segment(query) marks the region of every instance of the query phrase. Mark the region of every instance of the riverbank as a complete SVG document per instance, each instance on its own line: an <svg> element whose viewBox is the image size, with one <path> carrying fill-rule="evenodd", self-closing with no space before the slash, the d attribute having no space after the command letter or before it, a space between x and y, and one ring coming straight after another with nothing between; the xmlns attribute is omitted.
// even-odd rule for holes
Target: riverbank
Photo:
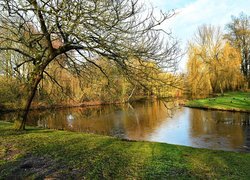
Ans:
<svg viewBox="0 0 250 180"><path fill-rule="evenodd" d="M52 104L52 105L44 103L38 103L40 102L33 103L30 109L31 110L38 110L57 109L70 108L81 107L100 106L120 104L128 103L128 101L111 101L109 102L105 101L101 101L95 100L97 101L85 101L80 103L78 102L72 101L74 102L63 102L59 104ZM0 104L0 112L5 112L3 113L10 112L24 111L24 107L21 106L14 103L8 103L7 105L5 104ZM147 100L152 99L147 97L142 96L138 96L130 100L129 102L135 102Z"/></svg>
<svg viewBox="0 0 250 180"><path fill-rule="evenodd" d="M111 102L93 101L85 101L87 102L77 103L76 102L70 103L64 103L51 105L39 103L35 103L37 104L31 106L30 110L39 110L56 109L71 108L80 107L97 106L101 106L113 104L121 104L125 102ZM24 108L16 108L15 109L16 105L11 105L5 106L0 104L0 112L11 112L24 111Z"/></svg>
<svg viewBox="0 0 250 180"><path fill-rule="evenodd" d="M219 96L211 98L200 99L188 101L185 105L186 107L197 108L205 109L218 110L232 111L245 112L250 112L250 92L228 92L230 93L226 93L222 96Z"/></svg>
<svg viewBox="0 0 250 180"><path fill-rule="evenodd" d="M250 163L250 153L244 153L228 152L202 149L198 149L187 147L160 143L128 141L110 137L72 132L40 129L32 127L28 127L26 131L20 132L12 130L12 123L0 122L0 179L19 179L24 177L33 179L40 178L59 178L67 179L74 178L101 179L105 178L112 179L116 178L139 179L148 179L176 177L181 178L215 179L220 178L227 179L250 178L250 173L249 169Z"/></svg>

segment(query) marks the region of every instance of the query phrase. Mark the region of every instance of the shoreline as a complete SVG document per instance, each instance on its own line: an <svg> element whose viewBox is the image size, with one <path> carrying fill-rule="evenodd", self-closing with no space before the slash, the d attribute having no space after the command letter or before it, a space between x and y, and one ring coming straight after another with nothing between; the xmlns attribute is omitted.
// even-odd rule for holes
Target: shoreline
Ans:
<svg viewBox="0 0 250 180"><path fill-rule="evenodd" d="M48 178L57 179L115 179L119 178L126 179L152 179L161 178L202 179L228 179L245 178L250 177L249 167L250 165L250 153L203 149L189 147L164 143L140 141L129 141L111 137L92 134L29 127L24 131L16 131L12 129L12 123L8 123L0 121L0 145L1 149L0 154L0 179L44 179Z"/></svg>
<svg viewBox="0 0 250 180"><path fill-rule="evenodd" d="M230 109L226 109L220 108L222 109L218 108L209 107L201 106L203 107L198 106L186 105L183 106L185 107L197 109L206 110L221 111L235 112L246 113L250 113L250 110L238 109L232 109L234 108Z"/></svg>
<svg viewBox="0 0 250 180"><path fill-rule="evenodd" d="M30 111L40 110L57 109L70 108L74 108L78 107L80 108L96 106L102 106L120 104L130 103L128 102L109 102L93 101L89 101L91 102L87 102L72 104L65 104L57 105L59 104L53 105L42 105L34 106L30 108ZM2 106L2 108L0 105L0 112L6 113L11 112L25 111L24 110L23 108L7 108ZM134 101L130 101L130 102L141 101L139 100L135 100Z"/></svg>
<svg viewBox="0 0 250 180"><path fill-rule="evenodd" d="M41 110L55 109L72 108L80 107L84 108L85 107L98 106L102 106L114 104L123 104L122 102L118 103L111 102L113 103L94 103L96 104L88 103L90 104L86 103L79 104L73 105L68 104L62 105L50 105L46 106L44 105L32 107L31 106L30 111ZM4 109L0 109L0 112L4 112L3 113L24 111L24 109L22 108L2 108Z"/></svg>
<svg viewBox="0 0 250 180"><path fill-rule="evenodd" d="M87 107L102 106L113 105L130 103L143 101L148 100L155 100L155 98L149 97L143 97L139 98L136 98L129 101L115 101L111 102L97 101L87 101L80 103L70 103L50 105L36 105L31 106L30 111L41 110L55 109L72 108L82 108ZM11 108L5 107L5 106L0 104L0 113L16 112L20 112L25 110L22 108ZM159 98L159 100L161 99L165 99L165 98ZM168 100L170 97L166 97ZM172 97L171 98L172 100Z"/></svg>
<svg viewBox="0 0 250 180"><path fill-rule="evenodd" d="M227 102L222 102L224 103L228 103L227 106L217 107L211 107L214 106L218 106L221 104L216 102L219 100L225 98L238 99L231 95L232 94L245 94L249 95L249 100L250 98L250 93L248 92L233 92L231 93L224 93L228 95L224 96L218 96L211 98L211 97L200 99L189 100L187 99L183 101L183 102L179 105L184 107L200 109L207 110L224 111L235 112L250 113L250 107L249 105L249 109L247 109L231 107L228 105L234 105ZM155 100L155 98L143 97L139 97L141 98L135 98L128 102L126 100L125 102L119 101L108 102L96 101L87 101L80 103L66 103L50 105L38 105L33 105L30 109L30 111L41 110L55 109L72 108L81 108L99 106L113 105L120 104L124 104L132 102L138 102L146 100ZM22 108L10 108L0 104L0 113L20 112L25 110ZM159 100L164 99L176 99L172 97L167 97L165 98L159 98ZM209 105L214 100L213 104ZM179 100L179 97L178 99L175 100Z"/></svg>

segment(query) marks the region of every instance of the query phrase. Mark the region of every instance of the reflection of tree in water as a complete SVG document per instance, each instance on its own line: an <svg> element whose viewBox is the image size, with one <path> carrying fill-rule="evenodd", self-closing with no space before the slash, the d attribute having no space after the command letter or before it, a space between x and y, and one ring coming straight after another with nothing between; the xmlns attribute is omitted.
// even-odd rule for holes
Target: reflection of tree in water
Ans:
<svg viewBox="0 0 250 180"><path fill-rule="evenodd" d="M31 125L36 125L40 127L55 129L67 129L68 124L67 120L66 115L64 116L61 114L59 109L52 109L50 110L44 110L40 111L36 110L35 111L31 111L28 117L28 124Z"/></svg>
<svg viewBox="0 0 250 180"><path fill-rule="evenodd" d="M81 108L74 108L71 113L73 114L76 120L74 122L72 129L76 131L88 132L101 134L110 135L112 134L113 127L117 127L114 125L118 123L117 122L113 122L113 117L116 110L117 112L117 107L108 105L106 106L91 107Z"/></svg>
<svg viewBox="0 0 250 180"><path fill-rule="evenodd" d="M134 103L132 104L134 109L132 112L130 109L130 113L127 115L126 120L125 127L127 134L127 136L131 139L141 139L143 140L165 121L167 117L169 117L168 113L168 109L164 106L163 102L159 101L145 101L147 102L139 103ZM135 112L137 113L132 113Z"/></svg>
<svg viewBox="0 0 250 180"><path fill-rule="evenodd" d="M30 111L28 123L30 125L37 125L41 127L55 129L64 129L83 132L88 132L109 135L114 135L122 138L141 139L145 137L151 132L155 130L168 116L169 110L164 106L162 102L158 101L147 101L143 102L140 102L129 104L114 105L98 106L78 108L54 109L50 110L36 111ZM168 104L169 108L172 105Z"/></svg>
<svg viewBox="0 0 250 180"><path fill-rule="evenodd" d="M231 148L232 147L239 147L243 145L244 143L245 132L244 131L244 124L247 120L247 116L243 113L228 112L218 111L208 111L196 109L192 109L190 116L191 129L190 131L193 137L199 138L201 137L205 137L209 144L210 139L212 141L218 139L219 143L225 143L225 144L229 143Z"/></svg>
<svg viewBox="0 0 250 180"><path fill-rule="evenodd" d="M244 116L245 122L243 124L243 130L245 135L244 142L244 146L249 152L250 150L250 114L248 113L246 113L242 116Z"/></svg>
<svg viewBox="0 0 250 180"><path fill-rule="evenodd" d="M37 125L44 127L56 129L67 129L77 131L97 133L100 134L113 135L124 138L131 138L140 139L146 136L150 132L154 130L166 117L168 112L162 103L158 101L152 102L134 103L131 105L126 104L122 105L111 105L95 107L77 108L62 109L58 110L44 111L41 112L37 111L30 114L30 119L32 119L34 124L37 119ZM75 117L73 119L68 117Z"/></svg>
<svg viewBox="0 0 250 180"><path fill-rule="evenodd" d="M249 124L245 126L244 127L243 129L245 130L243 130L245 134L244 145L246 149L250 151L250 125ZM250 116L249 119L250 121Z"/></svg>
<svg viewBox="0 0 250 180"><path fill-rule="evenodd" d="M219 145L220 147L239 148L239 146L245 146L250 147L250 128L249 124L250 120L250 114L244 113L225 112L217 111L206 111L197 109L181 108L183 109L176 108L176 103L167 103L167 109L161 101L147 101L145 102L116 105L99 106L93 107L73 108L39 111L31 111L29 118L29 125L37 125L43 127L55 129L65 129L74 131L85 132L116 136L121 138L125 138L137 140L145 140L152 135L162 137L162 135L167 135L166 140L169 136L169 134L165 132L173 129L173 139L176 140L176 136L186 137L190 139L191 143L189 145L200 143L201 147L212 147L212 145ZM15 119L17 117L17 113L8 113L6 114L0 114L0 119L5 120Z"/></svg>

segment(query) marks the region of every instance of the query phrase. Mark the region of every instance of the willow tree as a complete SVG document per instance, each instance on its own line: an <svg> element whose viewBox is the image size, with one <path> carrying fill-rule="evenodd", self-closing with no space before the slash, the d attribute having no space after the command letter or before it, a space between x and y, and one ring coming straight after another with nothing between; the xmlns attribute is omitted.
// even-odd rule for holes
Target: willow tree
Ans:
<svg viewBox="0 0 250 180"><path fill-rule="evenodd" d="M49 75L46 70L51 63L63 56L66 60L66 64L65 68L79 72L88 67L86 64L92 63L103 73L102 67L95 63L98 58L103 58L115 65L123 73L128 77L132 79L133 70L130 59L134 59L153 62L158 67L164 68L165 70L175 68L176 58L179 54L177 44L167 33L158 28L160 24L173 16L173 12L162 13L155 16L152 7L151 9L138 3L138 0L121 0L117 1L109 0L85 0L81 1L75 0L20 0L16 1L12 0L0 0L0 32L8 31L8 37L3 34L0 35L0 52L5 51L11 51L20 54L22 58L14 67L16 71L25 64L29 64L32 68L29 77L28 95L25 107L25 111L21 114L19 129L25 129L25 125L30 107L39 84L44 77Z"/></svg>
<svg viewBox="0 0 250 180"><path fill-rule="evenodd" d="M230 23L226 26L228 32L225 36L229 41L233 47L237 48L241 53L241 71L248 83L248 88L250 88L250 16L247 15L243 13L241 13L238 17L232 16L232 19Z"/></svg>
<svg viewBox="0 0 250 180"><path fill-rule="evenodd" d="M193 95L202 94L207 94L215 92L219 92L223 94L225 90L235 90L240 88L243 83L243 79L240 70L240 62L241 58L239 52L226 41L223 39L223 35L220 28L209 25L205 25L198 28L197 32L194 39L189 45L189 58L187 67L188 69L188 79L190 86L191 92Z"/></svg>

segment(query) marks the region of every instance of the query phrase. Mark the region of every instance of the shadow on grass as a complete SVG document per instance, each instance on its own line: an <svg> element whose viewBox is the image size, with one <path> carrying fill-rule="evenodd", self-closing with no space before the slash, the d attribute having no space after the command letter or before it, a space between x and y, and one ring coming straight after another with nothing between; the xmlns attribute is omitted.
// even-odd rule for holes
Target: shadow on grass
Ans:
<svg viewBox="0 0 250 180"><path fill-rule="evenodd" d="M53 133L53 130L49 130L49 129L47 130L35 128L33 129L31 128L24 130L21 131L13 129L14 128L10 128L8 129L1 129L0 136L4 137L5 136L16 136L23 135L29 133L40 133L38 134L44 133L42 134L49 133Z"/></svg>
<svg viewBox="0 0 250 180"><path fill-rule="evenodd" d="M65 179L137 179L176 178L217 178L222 177L226 178L233 177L250 177L250 173L248 169L250 165L250 154L233 153L220 151L213 151L201 149L197 149L161 143L139 142L120 141L119 139L95 135L57 131L44 131L35 129L18 135L13 138L14 134L10 136L0 137L2 145L9 144L22 151L17 158L0 161L0 179L21 179L25 178L36 179L52 178Z"/></svg>
<svg viewBox="0 0 250 180"><path fill-rule="evenodd" d="M60 138L58 134L52 139L53 133L49 133L48 141L44 141L44 137L39 137L40 141L33 147L30 143L31 139L29 138L21 138L17 146L32 146L28 148L29 151L20 156L16 160L4 162L0 169L0 177L4 179L18 179L26 177L27 178L35 178L42 179L46 177L62 178L65 179L78 177L103 178L107 177L111 178L116 177L122 172L122 176L126 176L128 172L126 170L129 165L129 156L125 153L123 151L122 147L114 145L115 141L112 139L100 139L80 137L68 138ZM30 130L22 135L29 135ZM38 133L39 136L44 135ZM33 138L38 140L38 137ZM16 137L20 139L20 136Z"/></svg>

